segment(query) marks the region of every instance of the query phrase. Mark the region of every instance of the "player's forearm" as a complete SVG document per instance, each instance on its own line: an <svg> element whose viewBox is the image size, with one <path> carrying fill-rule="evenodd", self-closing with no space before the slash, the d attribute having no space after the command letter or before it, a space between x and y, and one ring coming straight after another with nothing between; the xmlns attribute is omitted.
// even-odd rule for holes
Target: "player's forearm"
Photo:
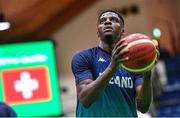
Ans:
<svg viewBox="0 0 180 118"><path fill-rule="evenodd" d="M144 74L144 80L140 95L138 96L137 100L137 104L138 110L144 113L147 112L152 101L152 82L151 73L150 71Z"/></svg>
<svg viewBox="0 0 180 118"><path fill-rule="evenodd" d="M115 70L112 70L112 69L108 67L96 80L91 82L90 84L83 86L83 87L79 95L79 98L82 104L86 107L88 107L99 97L106 87L108 85L109 81L114 74L115 72Z"/></svg>

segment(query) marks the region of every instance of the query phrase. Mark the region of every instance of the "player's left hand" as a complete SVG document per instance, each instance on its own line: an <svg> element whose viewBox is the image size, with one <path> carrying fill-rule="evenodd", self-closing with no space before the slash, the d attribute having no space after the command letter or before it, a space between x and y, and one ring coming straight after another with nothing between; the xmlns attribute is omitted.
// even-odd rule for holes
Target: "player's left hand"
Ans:
<svg viewBox="0 0 180 118"><path fill-rule="evenodd" d="M160 56L159 48L158 45L158 41L154 39L152 40L154 45L155 45L156 49L157 56L155 62L154 66L155 65L156 65L159 60Z"/></svg>

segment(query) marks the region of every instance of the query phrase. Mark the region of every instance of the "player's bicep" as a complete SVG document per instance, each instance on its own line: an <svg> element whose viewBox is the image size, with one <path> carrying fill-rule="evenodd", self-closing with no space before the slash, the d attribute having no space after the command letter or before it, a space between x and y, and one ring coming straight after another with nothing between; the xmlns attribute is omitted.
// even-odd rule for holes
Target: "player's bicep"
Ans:
<svg viewBox="0 0 180 118"><path fill-rule="evenodd" d="M138 97L140 94L142 87L142 85L138 85L135 89L136 93L136 97Z"/></svg>
<svg viewBox="0 0 180 118"><path fill-rule="evenodd" d="M135 87L136 97L139 96L142 88L143 80L143 75L139 74L137 75L135 75Z"/></svg>

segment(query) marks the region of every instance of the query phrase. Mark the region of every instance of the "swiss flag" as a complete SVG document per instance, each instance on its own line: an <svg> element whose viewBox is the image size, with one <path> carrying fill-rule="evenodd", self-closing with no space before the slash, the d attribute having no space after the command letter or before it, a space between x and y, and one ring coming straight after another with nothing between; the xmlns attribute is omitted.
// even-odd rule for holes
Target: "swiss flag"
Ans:
<svg viewBox="0 0 180 118"><path fill-rule="evenodd" d="M15 69L7 69L2 71L2 78L3 91L4 101L8 103L9 104L21 104L25 103L38 102L47 101L51 99L50 87L50 83L48 69L46 66L35 66L33 67L27 67Z"/></svg>

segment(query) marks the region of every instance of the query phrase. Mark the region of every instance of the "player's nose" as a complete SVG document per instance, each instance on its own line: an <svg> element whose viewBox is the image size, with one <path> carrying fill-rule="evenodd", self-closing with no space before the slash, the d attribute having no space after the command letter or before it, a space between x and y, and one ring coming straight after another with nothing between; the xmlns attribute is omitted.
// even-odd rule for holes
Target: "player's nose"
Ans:
<svg viewBox="0 0 180 118"><path fill-rule="evenodd" d="M104 22L104 25L111 25L113 23L109 20L111 19L106 18L108 19Z"/></svg>

